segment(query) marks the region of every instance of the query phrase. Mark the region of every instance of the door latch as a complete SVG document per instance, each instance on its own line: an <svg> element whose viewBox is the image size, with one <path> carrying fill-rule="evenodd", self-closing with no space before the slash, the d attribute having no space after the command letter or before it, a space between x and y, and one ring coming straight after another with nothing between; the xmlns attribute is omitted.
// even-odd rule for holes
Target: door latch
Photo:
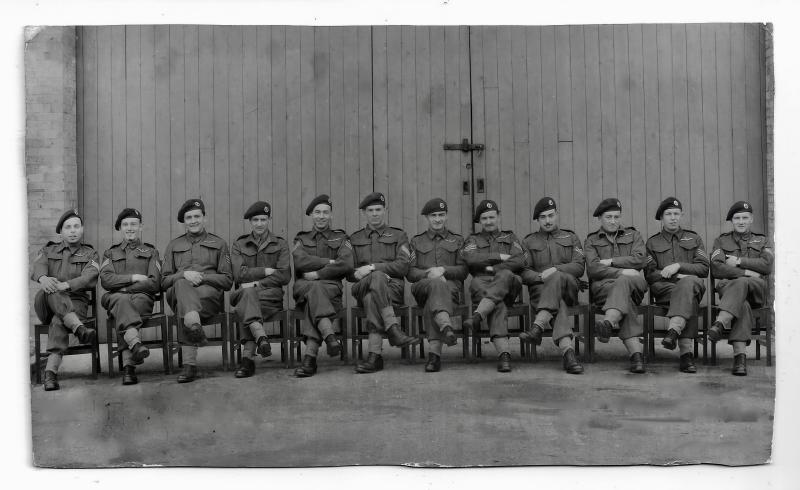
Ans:
<svg viewBox="0 0 800 490"><path fill-rule="evenodd" d="M444 150L455 150L464 152L477 151L483 151L485 147L484 144L471 144L467 138L463 138L461 143L445 143L443 146Z"/></svg>

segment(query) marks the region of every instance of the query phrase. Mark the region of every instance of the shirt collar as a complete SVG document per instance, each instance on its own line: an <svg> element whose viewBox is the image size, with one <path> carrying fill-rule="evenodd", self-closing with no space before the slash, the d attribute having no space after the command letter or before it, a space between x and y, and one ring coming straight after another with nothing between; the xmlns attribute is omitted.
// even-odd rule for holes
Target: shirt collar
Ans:
<svg viewBox="0 0 800 490"><path fill-rule="evenodd" d="M680 226L675 232L671 232L662 227L661 233L662 237L668 240L672 240L674 238L679 238L683 235L683 230Z"/></svg>
<svg viewBox="0 0 800 490"><path fill-rule="evenodd" d="M136 248L140 245L141 241L137 238L134 239L130 241L123 241L123 250L127 249L128 248Z"/></svg>
<svg viewBox="0 0 800 490"><path fill-rule="evenodd" d="M447 227L443 227L441 231L435 231L431 229L426 230L426 234L430 240L434 240L437 235L444 239L447 237L448 233Z"/></svg>
<svg viewBox="0 0 800 490"><path fill-rule="evenodd" d="M331 228L329 226L322 230L318 230L317 228L313 228L312 231L312 238L316 238L320 235L324 236L327 240L330 236Z"/></svg>
<svg viewBox="0 0 800 490"><path fill-rule="evenodd" d="M733 237L738 240L743 241L749 241L752 235L751 231L741 234L735 231L733 233Z"/></svg>
<svg viewBox="0 0 800 490"><path fill-rule="evenodd" d="M383 234L387 226L385 223L376 228L374 228L369 224L367 224L366 228L368 237L374 231L381 235Z"/></svg>
<svg viewBox="0 0 800 490"><path fill-rule="evenodd" d="M207 230L203 229L203 230L200 234L196 235L193 235L187 231L185 235L187 240L191 243L197 243L206 239L208 235L208 234Z"/></svg>

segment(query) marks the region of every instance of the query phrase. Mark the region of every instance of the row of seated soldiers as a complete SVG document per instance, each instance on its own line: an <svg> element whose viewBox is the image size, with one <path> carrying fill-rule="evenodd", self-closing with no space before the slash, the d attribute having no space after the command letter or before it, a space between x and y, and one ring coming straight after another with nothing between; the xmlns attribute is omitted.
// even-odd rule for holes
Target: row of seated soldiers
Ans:
<svg viewBox="0 0 800 490"><path fill-rule="evenodd" d="M308 377L316 374L318 350L324 345L328 356L338 356L342 347L332 324L342 307L343 278L353 283L352 293L366 313L369 334L367 358L355 366L356 373L373 373L383 369L383 338L399 349L419 342L401 330L394 307L402 305L406 278L411 284L411 293L431 322L426 372L440 371L442 347L457 344L451 317L454 305L463 304L463 281L472 274L469 292L474 309L462 326L475 332L485 323L498 354L498 372L511 371L507 309L527 285L535 316L520 335L520 341L540 344L547 329L562 353L564 370L572 375L584 372L573 351L573 332L565 310L576 303L586 269L592 302L603 309L603 318L595 323L597 339L605 343L616 333L628 350L631 373L645 373L637 308L649 286L654 302L669 305L669 327L662 343L667 349L680 348L679 371L694 374L693 341L698 335L696 322L687 321L697 314L710 267L720 296L719 313L706 335L715 343L725 332L734 352L733 375L746 375L745 353L753 324L752 307L763 306L773 261L772 245L766 237L752 232L753 208L749 202L737 201L726 214L734 229L717 237L709 257L699 235L681 227L683 205L673 196L660 203L655 216L663 228L645 243L638 231L620 224L622 204L616 199L604 199L593 212L600 225L582 244L574 232L560 227L556 201L548 196L535 203L533 218L540 228L520 241L512 231L500 230L500 211L495 201L483 200L475 209L474 220L482 229L466 238L447 229L447 203L439 198L429 200L420 213L428 220L428 229L409 240L404 231L385 224L386 196L374 191L360 202L368 224L351 235L331 227L333 204L327 195L316 196L306 209L314 228L297 234L292 246L269 230L271 206L263 201L256 202L243 214L253 231L237 238L229 251L225 240L207 231L205 207L202 199L190 199L181 206L176 216L187 232L168 243L162 262L155 247L141 241L142 215L137 209L123 209L114 224L123 239L104 253L101 262L93 247L83 242L83 220L76 209L62 214L55 229L63 240L46 244L33 263L32 279L42 285L33 302L39 319L49 326L44 390L58 390L57 373L71 333L83 344L95 341L96 331L85 326L89 290L94 290L98 276L105 291L100 303L111 315L123 350L124 384L136 384L135 367L150 354L139 335L143 315L151 314L159 290L182 323L178 333L184 362L179 384L197 379L197 348L208 343L201 323L224 308L224 292L236 285L229 299L240 324L244 356L234 376L247 378L255 372L255 353L267 358L272 352L264 330L264 320L283 308L283 290L294 274L293 297L307 319L302 328L306 350L295 376Z"/></svg>

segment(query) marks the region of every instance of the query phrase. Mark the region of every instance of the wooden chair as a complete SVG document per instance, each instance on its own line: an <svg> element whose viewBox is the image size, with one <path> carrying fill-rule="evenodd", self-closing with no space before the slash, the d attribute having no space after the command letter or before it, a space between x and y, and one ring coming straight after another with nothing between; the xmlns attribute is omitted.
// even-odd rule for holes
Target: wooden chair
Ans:
<svg viewBox="0 0 800 490"><path fill-rule="evenodd" d="M281 362L288 366L287 357L287 350L289 343L289 328L290 322L289 318L290 310L283 309L274 313L264 320L265 331L268 342L278 342L280 345ZM237 363L241 363L242 356L241 349L244 343L241 338L240 327L240 322L235 313L231 313L232 323L230 330L230 355L232 360L235 359ZM270 333L266 331L266 323L279 323L279 333Z"/></svg>
<svg viewBox="0 0 800 490"><path fill-rule="evenodd" d="M50 353L42 350L41 337L43 336L47 337L49 330L49 325L41 324L34 324L34 350L35 376L36 384L42 384L42 373L46 365L46 360ZM96 335L95 340L92 344L71 345L64 354L66 356L71 355L90 354L92 357L92 378L96 379L101 370L99 339ZM88 328L96 328L97 308L97 296L94 288L88 291L89 298L86 319L83 324ZM71 332L68 337L73 335Z"/></svg>
<svg viewBox="0 0 800 490"><path fill-rule="evenodd" d="M229 370L229 355L232 351L229 315L228 311L223 311L202 320L202 326L220 325L220 336L207 336L208 343L207 346L217 346L221 347L223 366L224 371ZM182 328L182 320L173 314L168 317L168 326L167 330L168 338L168 344L172 345L173 339L177 339L178 328ZM179 345L177 349L178 357L178 367L182 367L183 363L182 358L182 352ZM169 363L169 369L171 373L174 369L173 364L172 350L170 348ZM173 338L173 331L175 335Z"/></svg>
<svg viewBox="0 0 800 490"><path fill-rule="evenodd" d="M772 347L774 332L774 327L770 321L771 308L768 306L763 306L759 308L752 308L753 313L755 320L752 332L753 339L756 343L756 360L760 360L761 356L761 346L763 345L766 349L766 362L767 366L772 366ZM715 278L711 275L710 284L710 297L711 304L707 308L708 314L707 320L709 328L720 309L717 305L717 295L715 287ZM716 350L716 343L711 342L711 365L717 365ZM704 346L704 364L707 363L705 358L706 346L708 339L704 334L703 340ZM727 339L727 332L723 332L722 338L719 340Z"/></svg>
<svg viewBox="0 0 800 490"><path fill-rule="evenodd" d="M294 368L296 360L301 360L301 346L303 339L301 331L301 322L308 321L305 314L302 310L293 309L289 311L289 325L293 327L288 339L289 344L288 349L289 353L288 368ZM334 331L338 328L337 338L341 341L341 350L340 359L345 363L349 360L348 351L348 334L349 330L347 309L344 307L338 311L336 316L333 320Z"/></svg>
<svg viewBox="0 0 800 490"><path fill-rule="evenodd" d="M410 313L413 336L417 336L420 340L419 347L421 359L425 359L424 342L427 338L427 332L431 319L429 316L424 315L424 308L419 306L413 306ZM472 314L471 308L469 304L454 306L453 313L450 318L461 318L463 320ZM470 358L469 333L462 327L461 333L462 347L462 358ZM412 346L411 355L411 363L415 362L416 356L416 346ZM454 332L457 336L459 332Z"/></svg>
<svg viewBox="0 0 800 490"><path fill-rule="evenodd" d="M367 340L369 332L366 328L366 312L363 307L353 306L350 310L350 319L352 351L355 364L363 358L363 350L362 341ZM393 305L396 314L400 320L400 329L408 335L412 335L410 324L410 307L406 305ZM407 346L401 349L401 359L410 360L410 350Z"/></svg>
<svg viewBox="0 0 800 490"><path fill-rule="evenodd" d="M649 329L646 346L650 359L655 359L655 342L656 338L665 338L667 330L655 330L655 317L666 317L669 309L669 304L659 303L654 302L652 294L648 293L648 320L645 324ZM700 340L698 339L703 339L703 359L705 364L706 356L706 346L705 337L708 326L708 307L701 304L697 315L687 320L687 327L693 324L697 325L698 329L698 337L694 339L694 358L698 359Z"/></svg>
<svg viewBox="0 0 800 490"><path fill-rule="evenodd" d="M585 344L584 354L581 358L582 362L587 363L594 362L594 329L591 306L587 304L579 304L567 307L567 315L573 318L574 348L577 356L581 356L581 343ZM527 354L534 362L538 362L537 346L531 343L526 343ZM553 330L549 329L543 332L542 338L552 338L553 334Z"/></svg>
<svg viewBox="0 0 800 490"><path fill-rule="evenodd" d="M160 291L154 299L154 311L149 315L142 315L142 325L139 329L152 328L160 328L160 338L152 340L142 340L142 344L148 347L160 348L162 352L163 366L165 374L170 374L170 359L172 346L168 342L168 324L167 317L165 313L163 295ZM107 311L106 327L108 358L108 375L110 378L115 376L114 367L114 358L116 357L119 371L123 371L122 350L114 326L113 316Z"/></svg>

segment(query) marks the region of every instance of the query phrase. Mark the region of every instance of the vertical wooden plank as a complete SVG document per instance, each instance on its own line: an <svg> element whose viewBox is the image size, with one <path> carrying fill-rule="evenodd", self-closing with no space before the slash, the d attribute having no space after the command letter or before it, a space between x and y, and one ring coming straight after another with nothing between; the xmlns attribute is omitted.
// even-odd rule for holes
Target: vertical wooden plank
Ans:
<svg viewBox="0 0 800 490"><path fill-rule="evenodd" d="M646 171L645 129L644 63L642 25L629 25L628 30L628 57L630 69L630 128L631 170L632 192L630 206L632 210L643 210L647 212L634 212L631 224L644 235L649 236L654 225L652 219L649 215L652 205L648 199L648 191ZM655 223L656 229L659 224Z"/></svg>
<svg viewBox="0 0 800 490"><path fill-rule="evenodd" d="M342 194L333 203L335 207L336 225L348 231L354 231L358 226L357 201L360 192L359 185L360 154L359 137L360 124L359 117L359 98L360 94L359 77L359 27L342 27L342 42L341 46L342 68L343 128L343 171Z"/></svg>
<svg viewBox="0 0 800 490"><path fill-rule="evenodd" d="M296 207L313 198L315 183L315 175L317 163L317 148L315 88L316 84L315 61L315 34L318 28L310 27L300 27L300 57L299 61L300 75L300 122L301 126L300 137L300 146L301 164L299 180L292 179L292 173L290 169L290 193L289 197L290 207L295 203L295 209L290 209L289 227L293 230L300 226L301 221L298 215ZM325 159L328 155L319 155L319 159ZM327 166L320 163L321 168ZM327 63L327 54L324 59ZM296 188L296 193L291 190Z"/></svg>
<svg viewBox="0 0 800 490"><path fill-rule="evenodd" d="M520 237L524 237L531 229L531 223L532 201L537 198L532 196L529 188L530 176L530 159L528 101L528 86L527 57L526 53L527 45L526 32L528 28L523 26L510 27L510 57L508 61L510 65L511 93L511 108L513 131L511 135L513 146L513 176L512 187L514 196L515 218L513 229Z"/></svg>
<svg viewBox="0 0 800 490"><path fill-rule="evenodd" d="M603 193L603 197L618 197L616 160L617 152L616 142L615 97L614 48L613 26L601 25L599 29L600 80L601 114ZM624 208L629 206L628 202L623 204Z"/></svg>
<svg viewBox="0 0 800 490"><path fill-rule="evenodd" d="M76 74L76 134L75 138L77 171L77 206L86 219L95 219L95 216L85 215L84 199L86 190L83 186L85 180L84 169L84 127L83 122L86 118L83 107L85 96L83 89L85 84L84 63L83 51L84 47L84 28L79 26L75 28L75 52ZM89 239L88 230L84 230L84 235L85 239Z"/></svg>
<svg viewBox="0 0 800 490"><path fill-rule="evenodd" d="M230 182L229 145L229 82L228 47L229 27L214 26L213 31L214 57L213 94L214 130L214 185L213 192L215 196L212 209L207 203L208 226L209 230L228 241L230 236L229 209L230 204L228 198L231 192Z"/></svg>
<svg viewBox="0 0 800 490"><path fill-rule="evenodd" d="M405 230L411 237L418 232L420 223L419 212L423 204L433 196L431 192L432 171L431 144L431 112L432 108L430 34L431 27L425 26L416 26L414 30L416 99L416 135L414 140L416 144L416 183L414 187L416 191L415 199L410 203L411 214L407 217Z"/></svg>
<svg viewBox="0 0 800 490"><path fill-rule="evenodd" d="M160 210L156 208L156 157L155 153L156 141L156 115L154 54L155 32L153 26L142 26L140 32L141 86L141 155L142 165L141 174L142 196L141 210L145 227L143 233L143 240L152 244L159 248L166 246L167 242L159 243L156 236L157 220L168 220L171 213L169 209Z"/></svg>
<svg viewBox="0 0 800 490"><path fill-rule="evenodd" d="M242 129L243 149L243 205L245 209L258 200L267 200L259 195L258 180L258 84L257 27L253 26L243 26L242 31L242 99L243 125ZM272 215L286 210L272 210ZM248 226L246 222L244 232L248 232Z"/></svg>
<svg viewBox="0 0 800 490"><path fill-rule="evenodd" d="M309 123L313 126L313 112L310 122L308 111L313 109L313 93L309 95L309 91L313 91L312 81L313 73L309 74L309 70L313 70L313 28L286 27L286 67L287 127L286 170L287 174L285 191L287 192L286 205L289 213L287 219L287 234L291 235L300 228L301 222L298 215L298 208L301 204L301 181L313 162L314 143L311 139L314 133L308 134ZM311 106L305 98L312 97ZM312 156L309 160L309 152Z"/></svg>
<svg viewBox="0 0 800 490"><path fill-rule="evenodd" d="M544 174L542 176L544 183L543 195L553 196L557 201L561 201L559 180L558 125L558 113L556 101L557 93L555 39L554 26L541 27L541 65L542 87L542 139Z"/></svg>
<svg viewBox="0 0 800 490"><path fill-rule="evenodd" d="M127 195L126 190L126 168L128 128L126 118L126 83L125 79L126 59L125 26L111 26L111 64L110 68L111 98L111 181L104 183L112 189L111 199L102 201L101 205L106 209L105 213L106 217L100 221L101 232L99 245L101 251L112 244L114 239L114 230L113 225L116 214L125 207Z"/></svg>
<svg viewBox="0 0 800 490"><path fill-rule="evenodd" d="M370 165L362 161L360 166L361 180L357 203L365 196L374 189L386 192L388 188L388 174L391 160L393 166L400 166L399 141L401 137L401 117L399 110L402 102L399 100L400 66L399 52L400 48L400 27L389 27L381 26L372 28L372 60L373 106L374 128L373 132L374 142L374 164ZM350 232L363 225L363 221L359 216L359 223ZM370 166L374 168L372 174L367 170Z"/></svg>
<svg viewBox="0 0 800 490"><path fill-rule="evenodd" d="M155 94L155 163L156 178L155 208L159 214L156 220L156 241L162 246L162 250L174 236L172 232L172 223L176 221L176 215L178 208L172 205L171 188L170 153L170 69L169 65L170 55L169 25L164 25L154 26L154 60Z"/></svg>
<svg viewBox="0 0 800 490"><path fill-rule="evenodd" d="M487 198L486 193L478 194L475 188L478 179L486 179L487 173L487 164L491 149L487 134L486 117L487 108L485 91L486 79L484 72L484 52L483 45L484 27L468 27L466 43L470 59L468 66L462 66L460 70L468 72L470 91L470 106L467 112L462 111L462 118L470 118L470 129L473 141L485 143L485 150L479 153L473 152L471 158L472 165L470 206L462 221L465 236L478 228L473 222L473 215L475 207L482 200Z"/></svg>
<svg viewBox="0 0 800 490"><path fill-rule="evenodd" d="M124 207L134 207L141 210L141 203L143 198L151 198L147 195L142 196L141 166L142 162L141 151L141 97L140 50L140 26L124 26L125 70L125 82L119 88L123 87L126 100L125 107L125 126L126 146L125 169L124 174L118 177L126 183ZM113 210L116 214L122 208Z"/></svg>
<svg viewBox="0 0 800 490"><path fill-rule="evenodd" d="M746 85L745 42L745 24L730 24L731 55L731 109L732 131L732 150L733 184L732 197L734 201L747 194L747 186L748 174L743 170L747 168L747 119L746 102L747 98Z"/></svg>
<svg viewBox="0 0 800 490"><path fill-rule="evenodd" d="M719 195L719 172L717 116L716 79L716 66L715 25L705 24L701 26L701 56L703 143L703 148L705 176L705 194L706 210L708 217L706 228L709 235L714 238L720 233L724 219L720 206Z"/></svg>
<svg viewBox="0 0 800 490"><path fill-rule="evenodd" d="M659 68L657 30L657 25L643 25L642 30L644 117L645 141L645 174L647 191L645 206L652 201L661 199L661 185L662 171L660 163L659 93L659 79L658 72Z"/></svg>
<svg viewBox="0 0 800 490"><path fill-rule="evenodd" d="M762 103L762 95L763 91L761 67L762 53L760 24L745 24L745 68L747 127L747 172L748 188L746 197L737 197L736 199L746 199L756 206L756 219L754 225L754 230L767 230L764 220L766 216L762 174L764 166L764 160L762 150L762 129L764 122ZM725 210L733 203L725 203Z"/></svg>
<svg viewBox="0 0 800 490"><path fill-rule="evenodd" d="M569 26L556 26L555 31L555 48L556 102L558 125L557 139L558 143L558 158L559 212L569 216L573 216L574 200L574 181L575 177L573 143L571 85L571 48Z"/></svg>
<svg viewBox="0 0 800 490"><path fill-rule="evenodd" d="M255 133L249 132L250 137L255 137L256 143L255 171L257 175L255 197L269 201L273 206L273 222L272 226L274 230L276 220L280 221L279 216L286 216L287 208L275 208L273 190L272 125L272 65L271 26L257 26L256 31L256 46L253 55L256 59L256 89L256 126ZM294 237L286 236L287 241Z"/></svg>
<svg viewBox="0 0 800 490"><path fill-rule="evenodd" d="M590 232L597 228L596 219L592 217L593 210L604 197L603 191L602 152L602 111L599 48L599 26L584 26L585 61L586 67L586 98L587 114L586 118L587 134L587 162L588 190L587 227Z"/></svg>
<svg viewBox="0 0 800 490"><path fill-rule="evenodd" d="M617 195L623 204L622 211L623 222L627 224L633 223L633 215L641 211L632 207L632 169L630 143L631 134L630 119L630 78L628 54L627 26L618 25L613 28L614 90L614 105L616 136L616 161ZM645 211L647 206L643 206Z"/></svg>
<svg viewBox="0 0 800 490"><path fill-rule="evenodd" d="M316 194L316 189L320 189L324 186L330 186L331 178L330 97L330 72L331 68L330 57L330 28L326 26L318 26L313 29L314 38L312 47L313 51L313 91L310 99L314 106L313 139L313 144L315 148L312 175L304 175L302 202L309 202Z"/></svg>
<svg viewBox="0 0 800 490"><path fill-rule="evenodd" d="M461 79L461 64L469 64L468 56L462 60L462 39L468 43L466 38L468 27L443 27L444 43L442 56L432 56L432 66L443 65L444 89L442 104L444 115L443 131L440 143L459 141L463 134L469 134L469 127L462 127L460 97L462 92ZM471 204L470 197L463 194L463 182L469 180L470 171L466 167L470 157L460 155L456 152L442 150L438 153L442 156L446 171L446 195L442 197L447 201L449 209L449 218L448 227L458 233L470 233L469 216ZM432 48L432 52L436 53L439 48Z"/></svg>
<svg viewBox="0 0 800 490"><path fill-rule="evenodd" d="M430 141L429 150L431 158L431 184L427 197L423 194L422 203L433 197L440 197L448 203L448 209L449 221L456 221L455 217L459 216L461 207L458 184L461 180L459 162L456 162L453 168L448 168L448 163L442 146L445 142L446 122L446 89L445 72L448 59L445 50L445 27L438 26L430 28L430 54L429 58L430 72ZM426 228L423 220L418 228L420 231ZM448 227L452 228L453 223L448 223ZM448 181L448 173L452 181ZM456 100L456 108L459 106Z"/></svg>
<svg viewBox="0 0 800 490"><path fill-rule="evenodd" d="M344 176L347 169L345 165L345 146L346 142L345 129L347 123L346 114L351 111L355 116L357 108L356 101L353 97L350 108L345 105L344 94L344 34L346 27L330 27L329 51L330 81L330 113L328 134L330 161L330 176L328 181L317 185L317 193L330 192L331 197L340 204L344 203L345 189ZM353 133L351 143L354 143L358 133ZM352 68L355 75L355 67Z"/></svg>
<svg viewBox="0 0 800 490"><path fill-rule="evenodd" d="M571 216L559 210L561 226L575 231L582 241L587 235L589 219L591 215L589 196L587 139L587 107L586 84L587 74L584 35L584 26L570 26L569 30L570 42L570 74L572 133L572 158L574 163L573 204L573 212Z"/></svg>
<svg viewBox="0 0 800 490"><path fill-rule="evenodd" d="M249 203L243 202L244 176L243 129L243 34L241 25L228 28L228 51L226 59L228 66L228 139L229 177L229 203L228 214L224 217L228 221L229 231L226 240L240 236L246 229L246 225L241 217Z"/></svg>
<svg viewBox="0 0 800 490"><path fill-rule="evenodd" d="M503 214L502 225L505 229L518 230L518 224L516 220L518 203L515 194L515 168L516 150L514 140L514 121L513 98L511 52L511 37L510 26L501 26L496 29L498 131L500 173L498 177L500 182L499 193L496 198Z"/></svg>
<svg viewBox="0 0 800 490"><path fill-rule="evenodd" d="M657 25L658 89L659 139L659 146L661 177L661 193L663 197L673 196L675 192L674 130L673 119L672 72L671 39L671 28L667 25ZM648 201L655 202L652 198Z"/></svg>
<svg viewBox="0 0 800 490"><path fill-rule="evenodd" d="M700 24L690 24L685 27L686 34L687 86L688 112L689 154L691 207L689 212L693 229L701 235L708 249L712 246L715 236L710 236L706 223L705 182L705 175L703 151L702 75Z"/></svg>
<svg viewBox="0 0 800 490"><path fill-rule="evenodd" d="M417 197L416 180L416 145L415 141L417 120L416 95L416 70L415 61L416 47L414 26L402 26L401 31L401 92L402 136L400 140L401 168L398 177L393 172L392 160L390 158L390 178L387 198L389 210L389 224L404 229L413 229L415 224L414 205Z"/></svg>
<svg viewBox="0 0 800 490"><path fill-rule="evenodd" d="M198 195L204 202L208 210L214 210L216 200L215 191L215 141L214 128L215 106L214 101L215 89L214 84L215 64L220 63L224 67L224 59L217 60L214 55L215 45L215 29L211 26L198 26L198 128L199 168Z"/></svg>
<svg viewBox="0 0 800 490"><path fill-rule="evenodd" d="M381 124L386 124L386 117L375 120L380 122L373 122L373 101L372 97L373 87L373 80L372 76L373 62L372 50L374 46L371 27L357 27L358 71L358 121L359 125L358 134L359 178L354 181L355 192L348 196L347 206L348 221L353 224L346 229L351 232L360 227L360 214L358 207L362 193L372 188L375 171L373 167L373 154L377 154L377 139L373 147L373 132ZM386 147L385 140L383 150L385 155ZM385 115L386 104L383 109Z"/></svg>
<svg viewBox="0 0 800 490"><path fill-rule="evenodd" d="M692 229L691 214L688 212L692 205L690 191L691 170L690 166L687 79L686 26L682 25L671 25L672 35L672 78L674 117L675 163L675 194L684 205L684 211L683 226Z"/></svg>
<svg viewBox="0 0 800 490"><path fill-rule="evenodd" d="M200 184L199 99L199 26L184 26L183 38L184 48L184 132L186 196L200 196Z"/></svg>
<svg viewBox="0 0 800 490"><path fill-rule="evenodd" d="M479 33L477 38L481 44L483 66L482 66L484 118L483 118L486 149L484 152L485 156L485 176L485 194L480 196L476 194L476 207L480 200L489 199L496 201L502 212L511 212L502 203L501 195L502 190L501 183L500 143L498 77L497 61L498 57L497 46L497 27L472 28ZM507 226L501 222L501 226Z"/></svg>
<svg viewBox="0 0 800 490"><path fill-rule="evenodd" d="M273 207L286 210L273 218L273 230L283 236L290 236L288 229L288 141L289 127L294 131L291 136L295 139L299 131L296 115L300 112L294 109L298 103L296 91L291 95L295 98L288 100L289 63L295 64L299 53L299 45L295 40L295 31L292 31L292 50L289 49L287 27L273 25L270 29L270 55L271 61L270 95L272 102L270 116L272 150L270 164L272 168L271 194ZM293 89L297 88L296 82L299 78L299 71L293 68L292 75ZM299 160L295 159L291 166L296 168ZM289 105L293 107L289 113Z"/></svg>
<svg viewBox="0 0 800 490"><path fill-rule="evenodd" d="M98 45L98 34L99 28L94 26L86 26L81 29L82 45L82 65L84 74L82 90L83 96L83 118L78 120L83 122L83 181L78 183L83 185L83 196L82 211L99 224L100 212L99 199L100 189L98 181L99 165L99 137L101 129L99 125L99 103L100 87L99 74L100 63ZM86 230L85 240L98 249L99 226L95 226Z"/></svg>
<svg viewBox="0 0 800 490"><path fill-rule="evenodd" d="M736 199L733 193L734 186L733 147L732 139L731 78L731 63L730 24L716 24L715 28L716 40L716 54L715 58L716 68L717 125L718 137L719 175L719 193L720 211L725 211Z"/></svg>
<svg viewBox="0 0 800 490"><path fill-rule="evenodd" d="M171 25L169 31L170 48L169 52L170 88L169 94L170 102L170 158L171 180L171 209L177 210L188 197L186 193L185 158L185 132L184 79L185 68L184 61L183 26L177 25ZM174 220L172 228L173 235L183 232L179 223ZM211 223L215 223L217 213L212 213ZM223 238L228 235L222 233ZM215 227L209 226L212 231Z"/></svg>

